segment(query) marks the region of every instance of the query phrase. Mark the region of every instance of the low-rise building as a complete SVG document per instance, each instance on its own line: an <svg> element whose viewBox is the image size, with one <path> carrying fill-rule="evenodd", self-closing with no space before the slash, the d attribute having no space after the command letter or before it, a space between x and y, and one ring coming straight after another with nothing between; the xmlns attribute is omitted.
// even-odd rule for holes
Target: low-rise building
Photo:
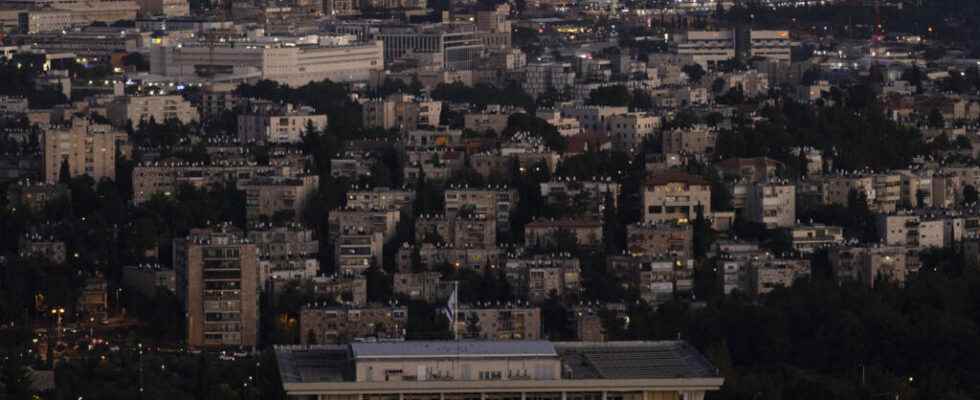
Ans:
<svg viewBox="0 0 980 400"><path fill-rule="evenodd" d="M745 214L748 221L764 225L768 228L781 228L794 226L796 222L796 200L795 185L787 181L777 180L769 180L753 184L749 187L745 203Z"/></svg>
<svg viewBox="0 0 980 400"><path fill-rule="evenodd" d="M581 181L574 179L560 179L547 182L541 182L540 187L541 195L549 205L575 210L579 214L601 216L606 206L617 208L618 201L621 190L621 185L609 179L605 180ZM606 204L607 198L611 200L611 204Z"/></svg>
<svg viewBox="0 0 980 400"><path fill-rule="evenodd" d="M380 187L379 188L365 189L355 188L347 192L346 207L355 209L366 210L385 210L389 209L402 210L411 213L415 195L414 190L396 189Z"/></svg>
<svg viewBox="0 0 980 400"><path fill-rule="evenodd" d="M61 184L52 184L32 181L28 179L18 181L9 185L7 189L7 199L10 205L14 207L23 207L36 212L42 211L48 203L59 198L64 199L68 199L69 193L67 185Z"/></svg>
<svg viewBox="0 0 980 400"><path fill-rule="evenodd" d="M635 223L627 226L627 247L629 254L637 256L646 255L650 256L665 255L685 259L692 257L693 231L691 224L667 223L654 224L642 223Z"/></svg>
<svg viewBox="0 0 980 400"><path fill-rule="evenodd" d="M388 241L395 237L402 214L398 209L364 209L347 207L342 209L335 210L331 210L328 220L330 237L335 237L341 232L356 230L361 230L372 233L381 233L385 241Z"/></svg>
<svg viewBox="0 0 980 400"><path fill-rule="evenodd" d="M319 175L306 175L297 177L263 176L237 182L238 189L245 192L246 202L246 216L249 221L258 221L261 217L271 218L279 212L292 212L291 219L298 219L301 215L306 206L307 202L319 187Z"/></svg>
<svg viewBox="0 0 980 400"><path fill-rule="evenodd" d="M625 282L627 286L638 291L644 300L653 304L660 304L678 297L689 296L693 289L694 267L694 259L682 259L673 257L655 256L626 256L612 256L608 257L609 270Z"/></svg>
<svg viewBox="0 0 980 400"><path fill-rule="evenodd" d="M319 241L315 239L313 230L306 228L301 224L292 223L284 226L275 226L263 224L256 224L248 232L247 237L258 246L259 262L259 280L261 287L265 287L270 280L312 279L319 273Z"/></svg>
<svg viewBox="0 0 980 400"><path fill-rule="evenodd" d="M450 186L444 193L444 208L447 216L451 216L465 209L471 209L474 216L496 221L498 230L502 232L510 231L510 214L517 206L519 199L517 191L506 187L471 188L467 186Z"/></svg>
<svg viewBox="0 0 980 400"><path fill-rule="evenodd" d="M553 296L560 298L577 294L582 290L581 265L579 259L567 254L560 254L552 256L517 256L506 261L505 272L507 279L515 289L521 298L525 298L538 305Z"/></svg>
<svg viewBox="0 0 980 400"><path fill-rule="evenodd" d="M454 217L440 216L420 216L416 219L415 228L415 243L422 243L445 244L461 248L470 247L479 248L492 247L496 246L497 230L496 221L473 214L469 215L458 213Z"/></svg>
<svg viewBox="0 0 980 400"><path fill-rule="evenodd" d="M434 100L415 97L403 94L393 94L383 99L375 99L362 102L362 112L363 124L365 128L379 128L387 130L395 128L402 129L415 129L423 127L438 127L442 108L442 102Z"/></svg>
<svg viewBox="0 0 980 400"><path fill-rule="evenodd" d="M442 282L440 272L429 271L425 272L412 273L406 272L395 272L393 278L393 292L398 295L403 295L413 300L422 300L430 303L443 300L449 296L453 289L453 284L450 282Z"/></svg>
<svg viewBox="0 0 980 400"><path fill-rule="evenodd" d="M818 249L837 246L842 244L844 240L843 228L836 226L829 226L817 224L809 225L798 225L784 229L784 236L790 243L794 250L803 253L811 253Z"/></svg>
<svg viewBox="0 0 980 400"><path fill-rule="evenodd" d="M326 114L315 114L312 109L302 108L296 111L289 107L279 112L270 111L256 114L238 114L238 138L243 142L286 143L298 143L302 141L302 136L311 128L322 132L327 126L328 122Z"/></svg>
<svg viewBox="0 0 980 400"><path fill-rule="evenodd" d="M830 263L836 278L840 281L855 281L871 287L880 279L903 284L910 273L918 270L919 266L917 257L910 257L907 248L898 246L858 246L854 247L842 247L831 249L830 254Z"/></svg>
<svg viewBox="0 0 980 400"><path fill-rule="evenodd" d="M153 122L161 124L169 120L179 121L182 125L201 120L197 109L180 95L150 95L146 96L118 96L107 106L107 113L114 126L122 128L130 124L137 127L141 122L146 123Z"/></svg>
<svg viewBox="0 0 980 400"><path fill-rule="evenodd" d="M321 276L313 277L312 281L314 290L322 299L325 294L339 304L344 304L357 306L361 306L367 304L367 282L366 278L360 275L349 274L349 275Z"/></svg>
<svg viewBox="0 0 980 400"><path fill-rule="evenodd" d="M558 245L562 245L561 240L566 239L562 234L569 235L567 239L574 239L577 245L587 247L601 246L603 239L603 226L601 221L593 219L579 219L545 220L541 219L533 221L525 225L525 245L532 247L549 248Z"/></svg>
<svg viewBox="0 0 980 400"><path fill-rule="evenodd" d="M398 306L360 306L356 307L329 305L309 304L300 311L300 343L304 345L347 343L355 339L373 338L380 339L403 339L408 318L408 308Z"/></svg>
<svg viewBox="0 0 980 400"><path fill-rule="evenodd" d="M457 313L455 331L458 336L470 339L499 340L536 340L541 338L541 314L540 309L535 307L508 306L498 305L464 305L457 308L455 312Z"/></svg>
<svg viewBox="0 0 980 400"><path fill-rule="evenodd" d="M629 397L660 399L703 399L706 392L719 390L724 381L717 369L690 345L679 341L643 342L553 342L524 340L520 341L422 341L355 343L337 346L283 346L275 349L284 391L288 397L309 396L320 398L348 395L369 398L384 396L414 397L418 393L431 393L434 397L455 400L473 398L530 398L540 400L557 400L570 397L596 398Z"/></svg>
<svg viewBox="0 0 980 400"><path fill-rule="evenodd" d="M679 128L663 131L662 144L664 153L670 153L700 155L712 154L715 148L718 134L716 130L706 125L697 125L687 128Z"/></svg>
<svg viewBox="0 0 980 400"><path fill-rule="evenodd" d="M704 216L711 215L711 184L700 177L680 172L665 172L649 176L643 191L644 221L648 223L683 221L692 221L696 218L699 206L702 210Z"/></svg>
<svg viewBox="0 0 980 400"><path fill-rule="evenodd" d="M750 293L756 295L760 295L768 293L777 288L782 287L788 288L798 279L809 277L811 272L810 261L806 259L763 257L758 259L754 259L749 265L749 271Z"/></svg>
<svg viewBox="0 0 980 400"><path fill-rule="evenodd" d="M381 267L384 241L382 233L378 232L371 233L364 231L348 231L339 233L334 241L336 269L343 275L354 274L361 274L373 266Z"/></svg>

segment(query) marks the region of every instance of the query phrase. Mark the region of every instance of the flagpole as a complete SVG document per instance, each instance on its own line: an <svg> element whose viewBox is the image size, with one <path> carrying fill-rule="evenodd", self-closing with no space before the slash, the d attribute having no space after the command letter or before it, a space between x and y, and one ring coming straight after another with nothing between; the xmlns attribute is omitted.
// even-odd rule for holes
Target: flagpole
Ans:
<svg viewBox="0 0 980 400"><path fill-rule="evenodd" d="M452 306L452 325L453 339L458 341L457 326L457 314L458 292L458 280L454 282L454 289L453 293L455 297Z"/></svg>

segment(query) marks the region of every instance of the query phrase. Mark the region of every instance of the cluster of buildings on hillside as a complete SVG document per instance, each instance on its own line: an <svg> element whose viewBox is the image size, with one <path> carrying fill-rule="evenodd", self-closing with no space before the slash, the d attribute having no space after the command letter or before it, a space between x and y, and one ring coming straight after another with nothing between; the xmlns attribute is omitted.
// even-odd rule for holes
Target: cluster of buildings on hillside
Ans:
<svg viewBox="0 0 980 400"><path fill-rule="evenodd" d="M41 215L72 196L72 177L114 182L137 208L176 198L187 187L224 190L242 195L242 225L210 221L170 239L127 242L136 258L118 277L87 276L78 309L105 319L113 290L174 293L184 309L187 345L197 349L251 348L259 344L261 299L299 282L317 299L293 311L299 342L276 350L284 388L296 398L402 400L612 400L699 399L721 385L720 374L684 342L614 342L608 324L629 320L630 304L587 300L598 262L580 254L602 254L602 275L653 307L677 300L697 303L696 289L759 296L811 277L817 261L825 261L834 279L872 287L890 281L901 285L922 268L922 251L956 248L969 265L980 264L980 164L980 93L957 89L980 62L958 53L922 61L929 38L894 34L872 42L836 40L781 28L756 29L746 23L712 30L687 29L700 9L731 6L725 1L676 1L671 10L631 9L614 0L528 2L527 7L461 3L437 12L426 0L221 0L193 13L187 0L0 0L0 64L37 72L27 93L6 90L0 97L0 180L8 207ZM919 128L927 142L952 144L893 170L839 170L840 149L799 147L750 158L729 157L732 131L771 122L763 107L836 105L849 84L867 80L886 117L901 127ZM468 274L506 288L505 298L455 303L447 331L469 341L404 342L418 314L406 301L438 308L460 294L454 278ZM78 257L56 221L17 234L17 256L65 266ZM815 210L865 212L867 232L851 232L855 227L801 220ZM560 304L570 342L550 342L544 307ZM344 87L344 94L302 91L326 80ZM392 298L378 299L379 274ZM618 31L650 34L622 41ZM626 93L626 99L599 99L603 93Z"/></svg>

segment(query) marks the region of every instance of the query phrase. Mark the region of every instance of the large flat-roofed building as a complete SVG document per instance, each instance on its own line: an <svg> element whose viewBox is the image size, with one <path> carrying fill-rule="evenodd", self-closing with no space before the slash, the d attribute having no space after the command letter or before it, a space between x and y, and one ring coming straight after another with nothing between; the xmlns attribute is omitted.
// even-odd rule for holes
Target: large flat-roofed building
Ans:
<svg viewBox="0 0 980 400"><path fill-rule="evenodd" d="M367 81L373 71L380 71L385 63L381 42L375 41L342 45L297 44L280 41L274 43L254 42L185 42L174 45L151 48L151 73L181 79L224 77L256 78L272 80L292 86L301 86L307 83L329 79L335 82Z"/></svg>
<svg viewBox="0 0 980 400"><path fill-rule="evenodd" d="M435 60L435 65L445 70L460 70L473 69L485 49L484 40L485 32L477 30L477 25L468 23L439 23L437 24L411 25L394 25L381 27L375 37L383 42L384 58L389 63L411 57L428 55Z"/></svg>
<svg viewBox="0 0 980 400"><path fill-rule="evenodd" d="M33 9L45 9L71 12L72 23L87 25L93 22L100 22L111 23L120 20L134 20L141 9L137 2L130 0L1 0L0 6L9 7L21 7Z"/></svg>
<svg viewBox="0 0 980 400"><path fill-rule="evenodd" d="M702 400L707 392L718 390L724 381L717 370L694 348L682 341L636 342L611 342L485 341L421 341L411 342L355 343L341 346L276 347L276 355L284 390L288 399L348 400L352 399L391 400L429 400L526 399L549 400L575 399L584 400L658 400L677 399Z"/></svg>
<svg viewBox="0 0 980 400"><path fill-rule="evenodd" d="M691 57L694 62L712 70L720 62L735 59L738 55L740 45L747 47L744 51L751 57L760 57L775 61L790 62L791 44L789 32L784 30L724 30L722 31L690 31L674 35L673 40L678 55Z"/></svg>

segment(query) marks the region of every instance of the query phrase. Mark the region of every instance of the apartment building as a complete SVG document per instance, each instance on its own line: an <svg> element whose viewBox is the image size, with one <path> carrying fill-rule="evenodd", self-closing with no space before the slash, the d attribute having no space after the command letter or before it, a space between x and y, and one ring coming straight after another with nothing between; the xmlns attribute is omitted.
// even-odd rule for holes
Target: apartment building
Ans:
<svg viewBox="0 0 980 400"><path fill-rule="evenodd" d="M313 284L314 292L320 296L327 295L326 297L339 304L344 304L357 306L361 306L367 304L367 281L365 277L358 275L333 275L331 276L319 276L315 277L311 280Z"/></svg>
<svg viewBox="0 0 980 400"><path fill-rule="evenodd" d="M611 141L615 149L624 151L633 152L640 148L643 142L661 126L661 118L658 116L641 112L629 112L629 113L613 115L609 117L605 130L605 134Z"/></svg>
<svg viewBox="0 0 980 400"><path fill-rule="evenodd" d="M964 238L966 222L964 216L951 212L916 212L900 211L889 214L881 214L876 217L877 231L884 245L893 246L949 248L953 246Z"/></svg>
<svg viewBox="0 0 980 400"><path fill-rule="evenodd" d="M310 127L318 131L324 130L328 123L326 114L314 114L311 109L305 109L294 110L288 107L282 112L271 112L252 114L241 114L237 115L238 125L238 139L243 142L284 143L300 143L304 135Z"/></svg>
<svg viewBox="0 0 980 400"><path fill-rule="evenodd" d="M635 256L650 255L648 256L667 255L682 259L693 257L692 246L693 230L691 224L668 223L655 224L647 223L635 223L627 226L627 249L630 254Z"/></svg>
<svg viewBox="0 0 980 400"><path fill-rule="evenodd" d="M406 272L445 265L449 265L458 269L466 268L478 271L483 271L503 264L506 259L506 254L503 249L494 246L482 247L472 247L468 246L458 247L450 244L430 243L421 243L417 248L405 242L396 254L399 271ZM413 258L417 251L419 265L415 265Z"/></svg>
<svg viewBox="0 0 980 400"><path fill-rule="evenodd" d="M382 261L384 241L382 233L378 232L354 231L340 232L334 241L334 252L337 271L343 275L356 274L361 274L373 266L382 266Z"/></svg>
<svg viewBox="0 0 980 400"><path fill-rule="evenodd" d="M535 256L528 256L518 255L507 260L505 266L505 273L509 281L521 298L525 298L535 304L539 304L554 296L561 298L579 293L582 289L581 268L580 260L568 254L560 254L548 256L541 255Z"/></svg>
<svg viewBox="0 0 980 400"><path fill-rule="evenodd" d="M255 42L243 42L185 41L154 46L150 52L151 73L173 78L190 80L200 77L223 78L251 78L266 79L296 87L312 82L328 79L335 82L357 82L369 80L371 74L383 69L385 59L381 41L373 41L343 45L335 45L329 42L307 44L292 38L280 38L280 40L266 40Z"/></svg>
<svg viewBox="0 0 980 400"><path fill-rule="evenodd" d="M364 210L389 210L387 209L402 210L411 213L415 196L414 190L396 189L381 187L366 189L354 188L347 192L346 207L348 208Z"/></svg>
<svg viewBox="0 0 980 400"><path fill-rule="evenodd" d="M609 271L624 281L628 287L637 290L644 300L653 304L661 304L677 297L688 296L693 289L694 265L693 259L682 259L674 257L658 255L648 256L616 255L608 257Z"/></svg>
<svg viewBox="0 0 980 400"><path fill-rule="evenodd" d="M462 305L456 309L457 316L454 331L459 337L470 339L497 340L536 340L541 338L541 313L539 308L495 304L488 305Z"/></svg>
<svg viewBox="0 0 980 400"><path fill-rule="evenodd" d="M803 253L811 253L819 249L837 246L842 244L844 240L843 228L836 226L830 226L818 224L808 224L806 225L796 225L785 229L783 235L791 244L792 248L796 251Z"/></svg>
<svg viewBox="0 0 980 400"><path fill-rule="evenodd" d="M353 395L366 398L382 396L417 397L419 393L428 393L440 399L455 400L478 398L528 398L540 400L557 400L566 398L667 399L702 399L707 392L719 390L724 380L697 350L682 341L640 342L567 342L523 341L424 341L353 343L337 346L282 346L275 349L283 387L288 397L311 396L330 399Z"/></svg>
<svg viewBox="0 0 980 400"><path fill-rule="evenodd" d="M786 288L791 287L796 280L806 278L810 276L811 270L810 261L806 259L763 257L750 261L748 270L750 287L748 292L754 295L762 295L781 287Z"/></svg>
<svg viewBox="0 0 980 400"><path fill-rule="evenodd" d="M329 214L329 229L330 237L335 237L342 232L346 232L354 230L360 230L372 233L382 233L384 241L388 241L394 238L402 215L400 211L396 209L378 209L372 210L347 207L342 209L332 210Z"/></svg>
<svg viewBox="0 0 980 400"><path fill-rule="evenodd" d="M211 229L193 229L187 237L174 239L173 250L174 269L176 275L177 297L184 307L187 318L187 344L193 348L209 347L221 348L255 346L257 342L258 326L258 247L232 227L222 226Z"/></svg>
<svg viewBox="0 0 980 400"><path fill-rule="evenodd" d="M385 98L368 100L361 103L362 109L363 127L368 128L379 128L387 130L395 128L402 129L415 129L425 127L436 127L440 125L439 121L442 109L442 102L434 100L415 97L399 93L390 95Z"/></svg>
<svg viewBox="0 0 980 400"><path fill-rule="evenodd" d="M246 202L246 215L248 220L254 222L264 217L271 218L279 212L291 212L294 219L299 219L309 199L319 188L319 175L306 175L294 177L270 176L259 176L245 180L238 180L237 185L238 189L245 192Z"/></svg>
<svg viewBox="0 0 980 400"><path fill-rule="evenodd" d="M138 126L142 122L153 122L161 124L169 120L178 121L182 124L188 124L201 120L197 109L180 95L148 95L146 96L118 96L107 106L107 115L114 126L122 128L130 123L134 126Z"/></svg>
<svg viewBox="0 0 980 400"><path fill-rule="evenodd" d="M717 137L717 131L714 129L705 125L697 125L687 128L679 128L663 131L662 141L663 153L670 153L698 155L707 155L713 153L716 145Z"/></svg>
<svg viewBox="0 0 980 400"><path fill-rule="evenodd" d="M885 213L894 212L902 198L903 187L902 182L902 174L894 174L854 175L837 175L821 178L822 184L822 195L825 204L830 204L847 206L851 190L866 196L868 207L874 211Z"/></svg>
<svg viewBox="0 0 980 400"><path fill-rule="evenodd" d="M420 216L416 219L415 228L415 243L421 243L444 244L461 248L473 247L477 248L496 247L497 231L497 224L495 220L475 215L464 215L460 213L452 217L444 216Z"/></svg>
<svg viewBox="0 0 980 400"><path fill-rule="evenodd" d="M64 241L54 239L52 236L33 233L28 233L19 239L18 244L18 255L23 258L37 257L51 262L57 264L63 264L67 260L66 247Z"/></svg>
<svg viewBox="0 0 980 400"><path fill-rule="evenodd" d="M169 196L174 195L182 184L187 184L200 188L206 188L225 183L229 181L248 180L262 176L279 175L286 176L290 169L273 165L269 166L260 166L253 162L237 161L220 161L209 164L172 161L150 161L141 163L135 167L131 177L134 191L134 203L139 204L148 200L158 194Z"/></svg>
<svg viewBox="0 0 980 400"><path fill-rule="evenodd" d="M537 97L543 94L551 92L558 93L567 93L573 88L576 76L574 68L570 63L550 62L533 62L527 64L525 70L525 79L523 82L523 90L532 96Z"/></svg>
<svg viewBox="0 0 980 400"><path fill-rule="evenodd" d="M602 180L582 181L575 179L559 179L548 182L541 182L540 187L541 195L549 205L561 207L569 206L579 209L584 209L586 215L601 216L607 207L617 208L622 185L611 180ZM611 204L606 204L607 199L611 200Z"/></svg>
<svg viewBox="0 0 980 400"><path fill-rule="evenodd" d="M526 224L524 232L526 246L548 248L561 244L558 240L562 239L562 234L567 234L574 238L578 246L589 247L601 246L603 239L603 223L599 220L583 218L579 219L547 220L535 220Z"/></svg>
<svg viewBox="0 0 980 400"><path fill-rule="evenodd" d="M393 290L395 294L406 296L414 300L422 300L430 303L444 300L449 296L453 289L453 284L449 282L443 282L441 279L441 273L433 271L415 273L403 272L396 272L393 276Z"/></svg>
<svg viewBox="0 0 980 400"><path fill-rule="evenodd" d="M574 323L576 334L574 339L585 342L605 342L609 339L606 334L607 329L604 327L603 320L610 317L616 320L624 320L626 316L626 306L621 303L585 304L580 304L573 306L569 312L569 317Z"/></svg>
<svg viewBox="0 0 980 400"><path fill-rule="evenodd" d="M471 188L467 186L451 186L445 190L444 207L446 215L451 217L465 208L472 210L474 216L496 221L498 231L505 232L510 230L510 213L516 208L519 198L516 190L502 187Z"/></svg>
<svg viewBox="0 0 980 400"><path fill-rule="evenodd" d="M311 279L319 274L319 242L311 229L306 228L301 224L292 223L281 226L274 226L270 224L255 224L248 230L247 238L257 245L259 260L259 280L261 287L265 288L270 280Z"/></svg>
<svg viewBox="0 0 980 400"><path fill-rule="evenodd" d="M644 221L648 223L683 221L692 221L697 217L698 207L702 208L703 216L711 216L711 188L710 183L700 177L691 175L681 172L665 172L648 176L643 195Z"/></svg>
<svg viewBox="0 0 980 400"><path fill-rule="evenodd" d="M408 320L408 307L375 305L359 306L348 306L309 304L300 310L300 344L305 345L328 344L340 344L347 343L353 340L370 338L379 339L404 339L405 327Z"/></svg>
<svg viewBox="0 0 980 400"><path fill-rule="evenodd" d="M115 179L116 157L117 142L126 138L125 133L117 131L107 125L96 124L82 118L73 118L68 127L52 127L43 130L41 139L43 156L43 174L47 183L58 183L62 163L67 162L71 177L87 175L93 178L96 182L104 178L109 179Z"/></svg>
<svg viewBox="0 0 980 400"><path fill-rule="evenodd" d="M907 248L899 246L855 246L830 249L830 263L836 278L840 281L854 281L872 287L880 279L903 284L908 275L918 270L919 263L916 257L910 256Z"/></svg>
<svg viewBox="0 0 980 400"><path fill-rule="evenodd" d="M796 222L796 196L794 184L783 180L768 180L752 184L749 188L745 202L745 216L748 221L764 225L768 228L784 228L794 226Z"/></svg>

